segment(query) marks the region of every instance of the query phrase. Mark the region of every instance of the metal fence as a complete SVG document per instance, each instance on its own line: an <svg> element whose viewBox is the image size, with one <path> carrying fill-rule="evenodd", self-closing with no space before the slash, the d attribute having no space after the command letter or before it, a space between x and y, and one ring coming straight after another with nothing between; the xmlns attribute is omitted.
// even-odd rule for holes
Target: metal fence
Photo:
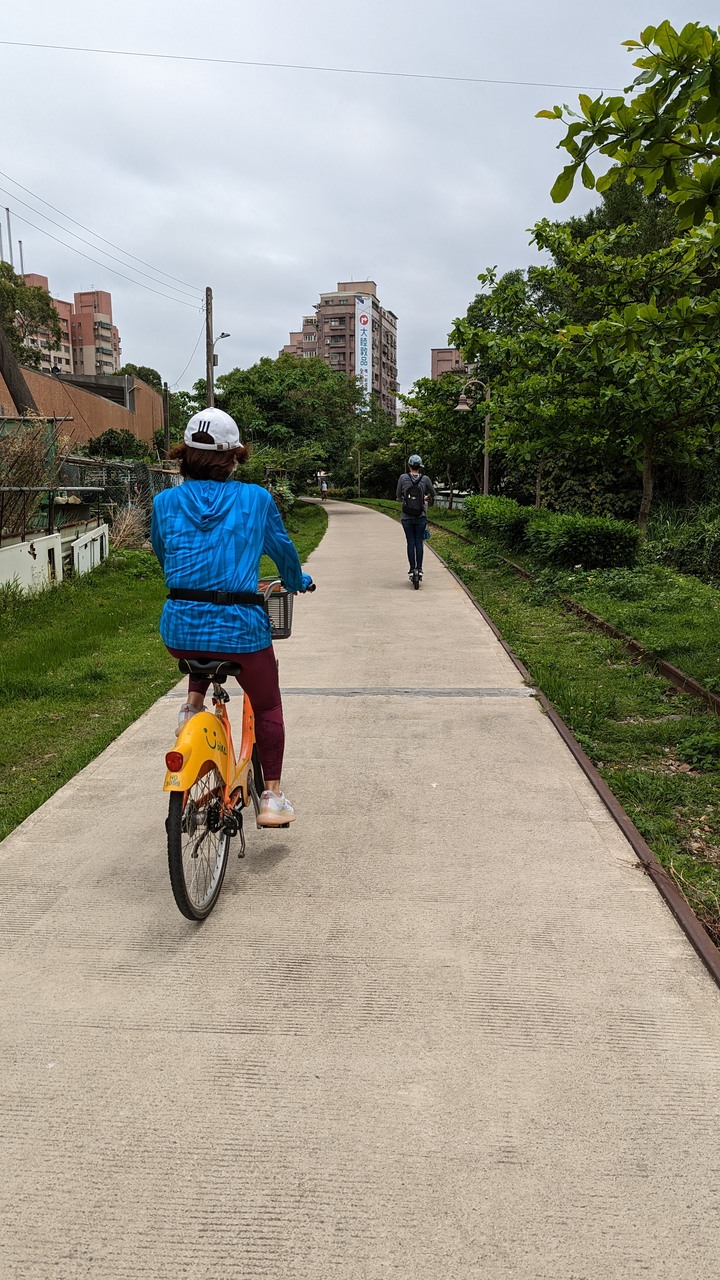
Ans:
<svg viewBox="0 0 720 1280"><path fill-rule="evenodd" d="M21 538L69 525L101 519L112 523L115 513L131 509L137 512L143 529L149 531L152 500L157 493L182 482L179 472L172 464L154 466L138 461L123 461L61 455L58 447L55 422L50 419L27 418L23 419L0 419L0 540Z"/></svg>
<svg viewBox="0 0 720 1280"><path fill-rule="evenodd" d="M47 524L47 494L58 482L58 461L54 421L34 416L21 419L0 419L0 538L23 536L25 531L45 528Z"/></svg>
<svg viewBox="0 0 720 1280"><path fill-rule="evenodd" d="M60 483L66 486L97 489L100 495L99 500L104 516L112 523L117 512L130 508L138 512L146 531L149 531L152 502L155 495L165 489L173 487L181 482L179 471L168 466L152 466L144 462L111 460L68 457L60 465Z"/></svg>

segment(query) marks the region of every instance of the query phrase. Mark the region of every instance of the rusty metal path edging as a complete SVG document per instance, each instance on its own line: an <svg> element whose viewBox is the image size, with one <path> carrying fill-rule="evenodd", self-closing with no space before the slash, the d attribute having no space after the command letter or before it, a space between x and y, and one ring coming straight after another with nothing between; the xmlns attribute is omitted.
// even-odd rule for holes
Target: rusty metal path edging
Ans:
<svg viewBox="0 0 720 1280"><path fill-rule="evenodd" d="M720 714L720 696L709 690L694 678L665 660L655 655L639 642L569 597L559 597L563 607L591 624L593 628L617 640L631 653L637 656L663 676L679 691L692 694L702 700L713 710ZM527 581L534 581L534 575L527 569L497 552L498 560ZM433 527L472 546L478 546L474 540L434 521L428 521Z"/></svg>
<svg viewBox="0 0 720 1280"><path fill-rule="evenodd" d="M541 690L535 684L528 670L506 642L495 624L462 580L435 549L431 547L432 552L454 578L486 622L498 641L526 682L535 689L537 697L545 712L634 851L644 870L648 874L716 984L720 987L720 950L713 942L673 880L669 876L632 821L566 724Z"/></svg>

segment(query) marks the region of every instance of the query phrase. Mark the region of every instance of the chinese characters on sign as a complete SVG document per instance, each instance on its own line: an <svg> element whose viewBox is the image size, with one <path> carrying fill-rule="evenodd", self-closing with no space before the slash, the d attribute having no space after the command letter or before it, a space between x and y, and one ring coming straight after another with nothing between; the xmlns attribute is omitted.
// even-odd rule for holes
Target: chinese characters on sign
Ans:
<svg viewBox="0 0 720 1280"><path fill-rule="evenodd" d="M372 301L371 297L356 295L355 354L355 371L360 380L363 390L369 399L372 389L372 341L371 337L372 323Z"/></svg>

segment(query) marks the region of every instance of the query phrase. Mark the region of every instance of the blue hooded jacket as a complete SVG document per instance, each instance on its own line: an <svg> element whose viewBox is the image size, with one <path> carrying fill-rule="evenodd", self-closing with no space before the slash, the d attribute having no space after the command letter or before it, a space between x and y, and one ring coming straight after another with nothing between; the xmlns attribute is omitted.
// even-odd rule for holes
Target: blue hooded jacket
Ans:
<svg viewBox="0 0 720 1280"><path fill-rule="evenodd" d="M271 556L288 591L300 591L310 580L302 572L297 552L285 529L272 496L264 488L230 479L222 481L188 479L178 486L161 492L154 498L150 540L164 571L168 588L257 592L261 554ZM256 605L219 606L197 601L167 600L160 619L160 633L167 647L202 652L251 653L271 645L271 628L265 611Z"/></svg>

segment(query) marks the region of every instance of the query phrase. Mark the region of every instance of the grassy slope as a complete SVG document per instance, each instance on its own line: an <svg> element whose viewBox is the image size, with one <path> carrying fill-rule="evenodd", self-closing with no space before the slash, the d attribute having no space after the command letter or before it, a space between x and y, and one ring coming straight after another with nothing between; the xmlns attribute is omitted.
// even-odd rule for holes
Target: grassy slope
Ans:
<svg viewBox="0 0 720 1280"><path fill-rule="evenodd" d="M677 666L715 692L720 692L720 590L697 579L654 564L645 564L633 569L557 571L541 573L542 582L551 583L559 594L567 595L641 643L653 654ZM432 519L459 532L467 533L460 513L432 512ZM512 557L533 571L532 564L517 554Z"/></svg>
<svg viewBox="0 0 720 1280"><path fill-rule="evenodd" d="M629 656L619 643L594 632L564 610L553 593L520 580L512 571L498 565L496 556L481 547L468 546L434 528L430 543L461 577L577 737L663 864L672 872L709 930L720 942L720 760L711 748L704 754L702 743L712 744L718 732L716 717L694 699L679 693L641 663ZM650 576L650 594L642 602L643 618L658 617L658 629L638 636L621 610L609 619L657 649L663 636L673 633L673 601L678 599L676 625L687 637L682 666L693 674L702 670L703 637L695 649L687 619L697 597L684 589L656 603ZM608 618L600 593L581 601ZM440 513L441 522L462 532L461 518ZM397 505L391 502L374 504L397 517Z"/></svg>
<svg viewBox="0 0 720 1280"><path fill-rule="evenodd" d="M178 679L177 667L161 642L156 626L166 593L160 569L151 552L118 552L93 573L13 605L11 598L0 618L4 635L0 660L0 839L102 750ZM326 513L315 505L294 508L287 525L303 561L321 540L327 525ZM271 572L271 562L263 561L264 571Z"/></svg>

